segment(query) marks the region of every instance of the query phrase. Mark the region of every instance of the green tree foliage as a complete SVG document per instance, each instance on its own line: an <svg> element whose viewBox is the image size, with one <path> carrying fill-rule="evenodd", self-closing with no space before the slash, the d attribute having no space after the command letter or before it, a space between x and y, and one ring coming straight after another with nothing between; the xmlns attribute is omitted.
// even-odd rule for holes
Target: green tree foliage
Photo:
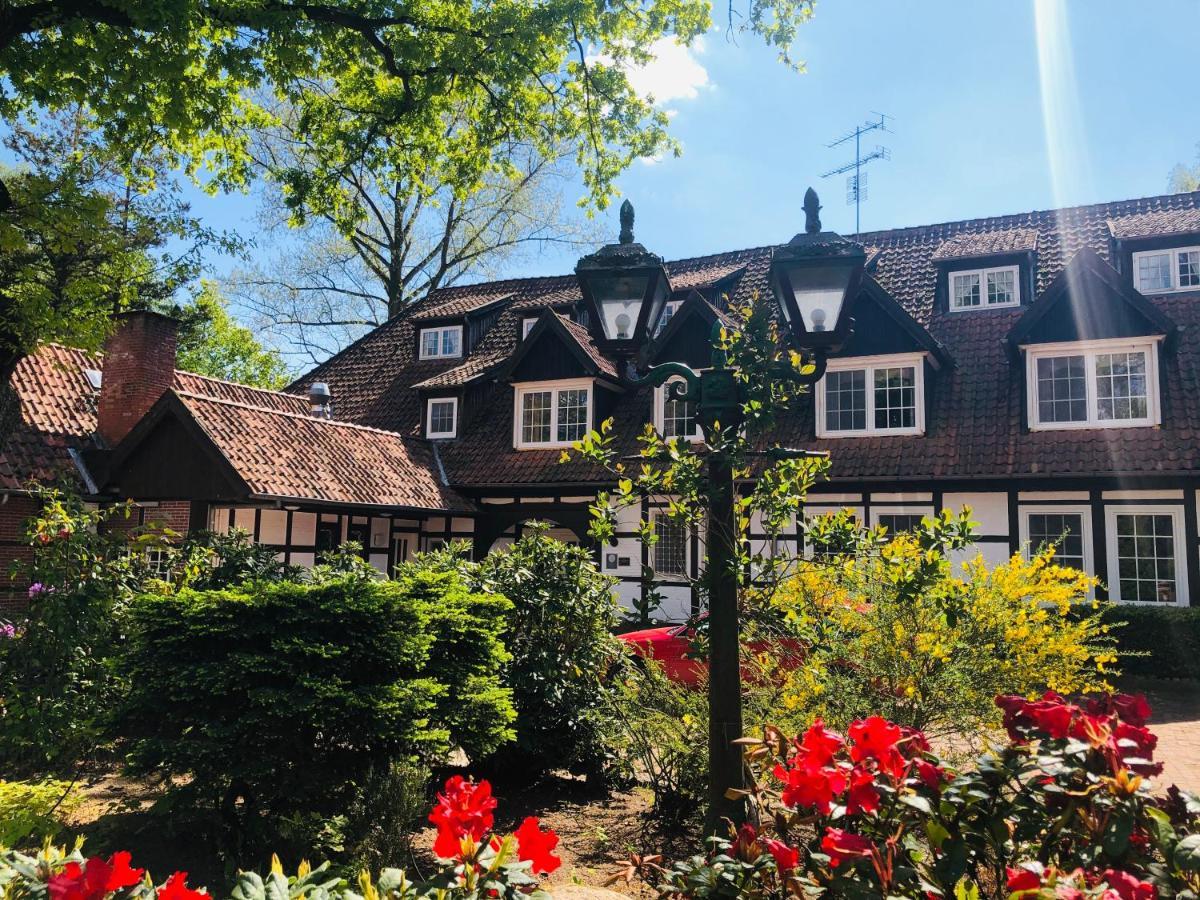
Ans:
<svg viewBox="0 0 1200 900"><path fill-rule="evenodd" d="M126 161L102 138L95 117L74 106L56 115L40 114L35 121L16 120L4 142L15 158L16 167L0 171L9 192L10 208L0 215L0 385L6 385L18 361L43 341L51 340L98 349L112 314L127 308L168 308L176 291L197 277L203 250L213 247L234 250L239 244L227 235L203 227L191 214L166 168L167 156L147 150Z"/></svg>
<svg viewBox="0 0 1200 900"><path fill-rule="evenodd" d="M131 687L120 728L131 739L131 770L187 776L194 800L208 809L223 800L227 813L238 817L241 847L261 848L263 840L278 841L285 822L334 820L360 799L363 786L409 760L441 761L453 745L475 755L489 754L511 737L512 706L509 692L500 685L500 670L508 658L499 639L510 604L500 596L474 593L455 570L426 570L387 583L352 574L314 584L258 583L239 590L209 591L182 590L172 595L141 595L131 604L129 641L120 665Z"/></svg>
<svg viewBox="0 0 1200 900"><path fill-rule="evenodd" d="M611 578L598 572L588 550L549 538L537 525L507 549L489 554L479 565L476 577L481 585L508 598L513 604L506 644L513 657L506 670L506 683L512 690L517 713L516 744L501 755L528 774L554 768L598 774L608 765L611 753L607 712L614 685L609 673L624 659L621 644L610 634L619 617Z"/></svg>
<svg viewBox="0 0 1200 900"><path fill-rule="evenodd" d="M287 368L279 352L262 347L250 329L238 324L229 314L227 301L212 282L202 280L200 290L190 304L172 310L181 320L177 366L184 370L260 387L279 389L286 385L288 378Z"/></svg>
<svg viewBox="0 0 1200 900"><path fill-rule="evenodd" d="M1189 166L1181 163L1175 166L1170 173L1168 187L1171 192L1180 193L1200 190L1200 144L1197 148L1197 160L1193 165Z"/></svg>

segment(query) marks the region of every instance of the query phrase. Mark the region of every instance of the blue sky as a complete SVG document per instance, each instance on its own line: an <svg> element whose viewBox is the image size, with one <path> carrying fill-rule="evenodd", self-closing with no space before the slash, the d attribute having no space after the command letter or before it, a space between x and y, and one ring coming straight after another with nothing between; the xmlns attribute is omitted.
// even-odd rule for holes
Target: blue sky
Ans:
<svg viewBox="0 0 1200 900"><path fill-rule="evenodd" d="M892 227L1163 193L1173 164L1194 161L1200 136L1200 94L1196 88L1196 35L1200 33L1200 1L1160 0L1135 5L1107 0L1067 2L897 2L893 0L820 0L814 20L802 29L796 55L807 62L807 74L795 75L776 62L772 53L748 35L732 46L723 32L725 3L716 3L719 28L689 52L664 47L658 66L637 75L673 115L672 129L683 145L683 157L636 164L618 183L637 208L637 237L668 259L784 241L802 227L801 197L810 183L822 194L824 226L846 233L854 231L853 207L845 205L845 178L818 176L849 158L850 147L828 150L825 144L879 110L892 116L892 133L881 136L893 158L871 164L863 230ZM253 198L197 196L195 209L212 224L253 230ZM547 254L521 261L514 275L569 272L576 254ZM604 230L617 234L615 208L605 214ZM218 273L230 263L214 258Z"/></svg>

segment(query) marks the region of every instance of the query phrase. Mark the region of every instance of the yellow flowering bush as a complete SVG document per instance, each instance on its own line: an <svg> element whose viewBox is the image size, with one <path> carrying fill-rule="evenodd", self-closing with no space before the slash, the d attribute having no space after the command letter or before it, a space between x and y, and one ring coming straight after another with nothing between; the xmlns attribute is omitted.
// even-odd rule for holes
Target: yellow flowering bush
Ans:
<svg viewBox="0 0 1200 900"><path fill-rule="evenodd" d="M798 563L794 573L760 599L760 620L798 640L805 649L804 666L777 665L762 677L775 682L785 711L799 723L819 716L840 726L871 713L934 734L971 733L1000 724L994 698L1001 694L1033 695L1049 689L1065 694L1107 690L1115 655L1097 604L1088 597L1096 582L1081 572L1056 564L1052 546L1027 559L1018 554L992 567L979 556L955 567L949 555L970 545L970 513L925 520L919 528L895 536L854 525L846 513L817 528L827 533L854 534L833 551ZM770 668L770 661L759 658L754 663Z"/></svg>

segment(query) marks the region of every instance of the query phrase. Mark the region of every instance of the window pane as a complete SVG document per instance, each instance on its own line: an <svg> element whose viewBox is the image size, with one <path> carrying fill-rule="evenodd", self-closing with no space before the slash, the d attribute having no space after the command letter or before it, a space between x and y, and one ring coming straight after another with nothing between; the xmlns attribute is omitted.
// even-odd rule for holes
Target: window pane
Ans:
<svg viewBox="0 0 1200 900"><path fill-rule="evenodd" d="M697 425L695 405L693 402L668 399L670 386L669 384L663 388L663 438L689 438L697 434Z"/></svg>
<svg viewBox="0 0 1200 900"><path fill-rule="evenodd" d="M551 391L527 393L522 396L522 443L548 443L551 439Z"/></svg>
<svg viewBox="0 0 1200 900"><path fill-rule="evenodd" d="M978 273L973 274L953 275L953 307L957 309L976 307L980 305L980 277Z"/></svg>
<svg viewBox="0 0 1200 900"><path fill-rule="evenodd" d="M826 419L826 431L839 431L866 430L866 403L865 370L828 372L825 379Z"/></svg>
<svg viewBox="0 0 1200 900"><path fill-rule="evenodd" d="M453 433L455 429L455 403L448 401L435 402L430 404L430 416L429 429L430 433L441 434Z"/></svg>
<svg viewBox="0 0 1200 900"><path fill-rule="evenodd" d="M1171 289L1171 254L1167 252L1159 254L1150 254L1139 257L1137 265L1137 283L1140 291L1167 289Z"/></svg>
<svg viewBox="0 0 1200 900"><path fill-rule="evenodd" d="M421 338L422 344L421 355L424 357L437 357L439 349L439 332L436 330L427 330L422 332Z"/></svg>
<svg viewBox="0 0 1200 900"><path fill-rule="evenodd" d="M989 305L1008 305L1016 302L1014 273L1011 269L1002 271L987 273L987 292Z"/></svg>
<svg viewBox="0 0 1200 900"><path fill-rule="evenodd" d="M668 301L664 306L655 330L654 335L656 338L663 331L677 310L680 303L679 301Z"/></svg>
<svg viewBox="0 0 1200 900"><path fill-rule="evenodd" d="M456 328L448 328L442 331L442 356L456 356L460 355L460 342L461 332Z"/></svg>
<svg viewBox="0 0 1200 900"><path fill-rule="evenodd" d="M920 526L923 516L915 514L880 514L878 518L879 525L886 528L889 536L894 536L902 532L912 531Z"/></svg>
<svg viewBox="0 0 1200 900"><path fill-rule="evenodd" d="M1176 598L1174 522L1173 517L1167 514L1123 514L1116 515L1119 592L1121 601L1154 602L1174 602Z"/></svg>
<svg viewBox="0 0 1200 900"><path fill-rule="evenodd" d="M915 367L907 366L876 369L874 373L875 428L882 429L914 428L916 423Z"/></svg>
<svg viewBox="0 0 1200 900"><path fill-rule="evenodd" d="M1037 377L1038 422L1078 422L1087 420L1086 368L1084 356L1038 358L1036 367Z"/></svg>
<svg viewBox="0 0 1200 900"><path fill-rule="evenodd" d="M1030 513L1028 517L1028 533L1031 550L1036 553L1046 546L1054 545L1056 549L1055 562L1059 565L1084 571L1083 525L1081 514L1048 513Z"/></svg>
<svg viewBox="0 0 1200 900"><path fill-rule="evenodd" d="M1200 286L1200 250L1181 251L1177 257L1177 286L1182 287L1191 287Z"/></svg>
<svg viewBox="0 0 1200 900"><path fill-rule="evenodd" d="M654 521L657 540L654 546L654 568L657 574L676 575L687 575L687 531L684 524L666 515L656 515Z"/></svg>
<svg viewBox="0 0 1200 900"><path fill-rule="evenodd" d="M1097 401L1097 415L1101 421L1139 419L1148 416L1146 361L1144 352L1100 354L1096 357Z"/></svg>
<svg viewBox="0 0 1200 900"><path fill-rule="evenodd" d="M573 389L558 391L558 415L557 440L561 442L580 440L588 431L588 409L587 405L588 393L586 389Z"/></svg>

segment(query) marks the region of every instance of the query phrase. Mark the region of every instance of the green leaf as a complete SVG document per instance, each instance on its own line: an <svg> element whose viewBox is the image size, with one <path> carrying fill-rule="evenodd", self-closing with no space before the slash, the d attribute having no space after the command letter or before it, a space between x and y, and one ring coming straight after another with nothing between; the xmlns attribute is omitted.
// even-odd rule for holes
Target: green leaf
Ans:
<svg viewBox="0 0 1200 900"><path fill-rule="evenodd" d="M1175 866L1183 872L1200 872L1200 834L1193 834L1185 837L1178 842L1172 854L1172 860Z"/></svg>

